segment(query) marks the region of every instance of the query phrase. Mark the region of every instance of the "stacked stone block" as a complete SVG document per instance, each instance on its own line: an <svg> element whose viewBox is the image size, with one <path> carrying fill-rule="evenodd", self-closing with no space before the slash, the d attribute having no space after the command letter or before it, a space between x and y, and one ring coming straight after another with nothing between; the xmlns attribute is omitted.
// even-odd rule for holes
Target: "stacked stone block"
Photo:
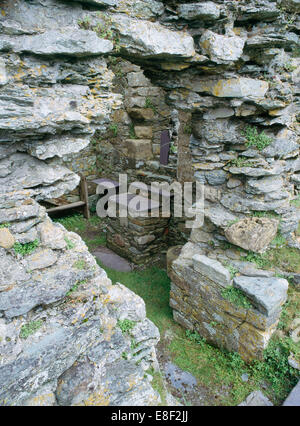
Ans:
<svg viewBox="0 0 300 426"><path fill-rule="evenodd" d="M111 218L107 230L107 246L122 256L137 264L141 263L146 264L154 261L154 258L161 257L162 253L167 251L167 242L166 237L169 218L162 215L161 207L159 202L153 201L145 197L128 193L111 197L109 201L115 201L118 213L121 208L128 210L128 216L123 218L121 217ZM151 217L151 213L157 216Z"/></svg>
<svg viewBox="0 0 300 426"><path fill-rule="evenodd" d="M168 271L171 281L170 305L173 309L174 320L186 328L197 332L210 343L219 347L232 351L238 352L245 361L249 362L255 359L262 359L264 350L277 326L281 311L281 307L287 298L288 282L283 278L257 276L253 277L239 275L232 280L229 271L218 261L205 256L196 244L187 243L183 248L178 258L171 263ZM241 304L228 300L226 290L235 288L247 303Z"/></svg>

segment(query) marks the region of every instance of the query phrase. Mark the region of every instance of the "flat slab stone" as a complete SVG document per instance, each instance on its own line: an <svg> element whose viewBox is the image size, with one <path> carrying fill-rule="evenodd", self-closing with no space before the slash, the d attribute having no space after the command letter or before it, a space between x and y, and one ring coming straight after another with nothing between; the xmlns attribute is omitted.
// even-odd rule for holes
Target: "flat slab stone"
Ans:
<svg viewBox="0 0 300 426"><path fill-rule="evenodd" d="M206 21L217 20L220 16L220 6L215 4L211 0L206 2L200 3L193 2L195 3L188 3L182 4L178 6L178 13L179 17L188 20L196 20L200 19Z"/></svg>
<svg viewBox="0 0 300 426"><path fill-rule="evenodd" d="M112 186L118 187L120 185L119 182L108 178L100 178L98 179L92 180L92 182L98 185L105 185L106 183L109 184L114 185Z"/></svg>
<svg viewBox="0 0 300 426"><path fill-rule="evenodd" d="M239 277L234 278L233 285L237 288L244 292L260 312L269 316L275 311L279 309L282 304L287 300L288 281L282 278L270 277L272 278L239 276Z"/></svg>
<svg viewBox="0 0 300 426"><path fill-rule="evenodd" d="M199 272L203 275L208 277L208 278L226 288L230 283L231 279L229 271L219 262L213 259L207 258L209 257L202 255L196 254L192 257L194 269Z"/></svg>
<svg viewBox="0 0 300 426"><path fill-rule="evenodd" d="M131 264L125 259L115 253L111 250L106 247L100 247L96 250L92 252L95 257L101 261L103 265L115 270L123 272L130 272L132 269Z"/></svg>
<svg viewBox="0 0 300 426"><path fill-rule="evenodd" d="M182 392L191 391L197 386L197 379L190 373L182 370L177 366L171 362L167 362L165 366L165 371L166 379L169 380L173 387L177 389Z"/></svg>
<svg viewBox="0 0 300 426"><path fill-rule="evenodd" d="M63 55L79 57L104 54L113 50L113 43L109 40L99 38L96 33L90 30L68 28L63 32L52 30L33 36L24 36L19 38L14 47L15 52L29 52L38 55Z"/></svg>
<svg viewBox="0 0 300 426"><path fill-rule="evenodd" d="M273 405L267 397L260 391L254 391L246 398L247 399L238 405L240 406L273 406Z"/></svg>
<svg viewBox="0 0 300 426"><path fill-rule="evenodd" d="M122 14L113 15L113 27L118 31L122 48L127 54L137 57L148 58L189 58L195 55L194 44L193 38L186 32L172 31L156 22L152 22L139 19L132 19Z"/></svg>
<svg viewBox="0 0 300 426"><path fill-rule="evenodd" d="M246 183L246 192L252 194L265 194L267 193L281 190L281 189L283 185L283 180L281 176L267 176L260 179L248 179Z"/></svg>
<svg viewBox="0 0 300 426"><path fill-rule="evenodd" d="M125 194L115 195L110 197L108 201L113 202L120 206L120 207L127 208L130 214L135 214L151 211L157 210L160 206L159 202L137 195L126 193Z"/></svg>
<svg viewBox="0 0 300 426"><path fill-rule="evenodd" d="M242 98L252 100L258 100L264 98L269 86L268 82L256 79L241 77L237 78L214 80L197 80L194 84L194 90L197 92L205 92L217 97L230 98Z"/></svg>
<svg viewBox="0 0 300 426"><path fill-rule="evenodd" d="M150 185L140 182L134 182L130 184L129 189L129 193L131 193L136 194L138 190L139 192L140 190L139 195L143 197L147 198L153 195L154 193L157 197L159 196L163 197L162 198L167 200L172 197L171 191L165 190L160 186L155 184L155 182Z"/></svg>
<svg viewBox="0 0 300 426"><path fill-rule="evenodd" d="M79 4L80 3L91 5L94 5L104 7L116 6L118 3L118 1L116 0L79 0ZM74 1L72 0L66 0L69 1Z"/></svg>
<svg viewBox="0 0 300 426"><path fill-rule="evenodd" d="M54 251L47 249L46 250L42 250L35 253L26 258L28 269L31 271L37 269L43 269L48 267L52 265L56 262L58 257L57 256Z"/></svg>
<svg viewBox="0 0 300 426"><path fill-rule="evenodd" d="M283 406L300 406L300 380L298 383L291 392L285 401L284 400Z"/></svg>

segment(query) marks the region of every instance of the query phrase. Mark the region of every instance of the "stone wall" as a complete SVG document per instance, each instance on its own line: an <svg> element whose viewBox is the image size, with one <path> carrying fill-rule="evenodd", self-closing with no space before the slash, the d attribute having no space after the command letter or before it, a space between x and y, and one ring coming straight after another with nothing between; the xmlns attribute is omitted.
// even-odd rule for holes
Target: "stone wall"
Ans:
<svg viewBox="0 0 300 426"><path fill-rule="evenodd" d="M264 271L258 271L250 276L240 275L232 279L230 272L221 262L205 255L203 251L197 244L187 243L183 248L179 256L171 262L168 273L172 281L170 297L170 305L173 309L174 320L186 328L197 332L210 343L233 352L238 352L245 361L249 362L255 359L263 359L263 352L277 326L281 312L281 307L287 299L288 282L284 279L270 276Z"/></svg>
<svg viewBox="0 0 300 426"><path fill-rule="evenodd" d="M0 5L0 170L2 243L0 257L5 274L0 284L1 356L0 377L3 404L36 403L68 405L80 403L149 404L158 402L143 372L153 358L153 345L157 340L157 330L145 319L143 303L121 286L111 286L79 238L52 224L36 202L63 196L74 199L79 181L78 171L83 171L90 181L95 177L114 177L120 170L149 184L153 181L198 180L206 184L205 222L202 229L193 231L188 247L174 264L172 301L176 319L187 326L191 324L208 337L218 336L214 343L238 350L247 359L260 354L276 324L287 283L274 278L274 272L259 271L240 259L235 247L260 253L267 250L278 229L290 246L299 249L299 236L296 232L299 220L299 211L292 202L299 194L299 0L177 2L148 0L96 1L24 0L4 1ZM224 302L218 283L210 279L203 265L195 267L193 246L197 253L237 269L248 281L235 279L233 286L246 294L254 307L238 313L232 305ZM280 298L266 308L261 298L248 290L249 276L264 289L264 277L280 287ZM199 320L184 305L186 299L192 307L191 295L200 295L202 287L213 294L215 303ZM160 132L168 129L171 133L173 147L168 167L162 167L158 161ZM169 222L169 244L187 240L183 221ZM131 336L121 337L116 321L130 318L136 323ZM249 329L257 339L257 346L239 334L233 343L225 337L233 330ZM30 244L37 251L21 259L12 247L13 242ZM128 349L132 338L141 342L141 365L136 365ZM229 317L224 337L218 324L214 330L203 325L218 321L218 305L223 305L221 318ZM205 284L187 293L191 277ZM26 340L21 336L38 327ZM84 390L76 385L83 379L84 368ZM183 270L192 274L176 278ZM118 343L111 349L112 342L117 336ZM95 187L90 183L90 194L94 194ZM63 362L52 363L59 357Z"/></svg>
<svg viewBox="0 0 300 426"><path fill-rule="evenodd" d="M189 170L195 179L206 184L205 216L210 225L204 229L210 234L209 241L218 247L225 240L237 245L244 245L240 238L232 238L231 225L247 217L253 218L258 212L265 215L269 212L280 219L280 231L291 246L299 248L299 239L296 234L300 212L290 203L298 195L299 165L299 37L297 28L299 24L299 7L297 2L274 1L254 2L209 2L180 4L173 16L163 20L165 25L183 28L194 37L196 53L192 64L181 63L182 67L188 68L179 72L170 67L167 78L163 70L149 70L153 82L166 89L167 103L192 115L190 129L190 152L192 159ZM240 222L239 227L249 234L253 223L249 220ZM267 232L267 219L261 233ZM200 238L199 244L208 242Z"/></svg>
<svg viewBox="0 0 300 426"><path fill-rule="evenodd" d="M127 2L129 16L124 16L120 5L102 12L102 18L116 34L118 49L108 62L116 77L113 82L112 90L122 96L123 102L120 110L115 112L110 125L96 135L94 149L89 156L94 165L87 174L115 178L119 172L126 172L132 181L139 179L148 184L152 181L197 180L206 184L206 200L205 215L211 226L210 241L217 247L224 239L239 245L236 239L232 240L225 231L232 223L261 212L270 212L281 219L280 231L292 247L299 247L296 232L300 214L291 202L297 195L299 188L299 81L299 13L297 2L266 0L262 2L227 1L185 3L168 2L164 5L153 1L140 3L140 13ZM170 129L173 146L168 166L159 165L160 131ZM184 243L190 234L181 221L170 222L169 244ZM94 28L93 13L87 15L92 20L86 27ZM249 222L240 222L246 233L248 229ZM165 39L172 40L172 49L165 45ZM145 37L146 29L151 35L151 40ZM135 29L128 33L127 24ZM91 194L96 190L91 186Z"/></svg>

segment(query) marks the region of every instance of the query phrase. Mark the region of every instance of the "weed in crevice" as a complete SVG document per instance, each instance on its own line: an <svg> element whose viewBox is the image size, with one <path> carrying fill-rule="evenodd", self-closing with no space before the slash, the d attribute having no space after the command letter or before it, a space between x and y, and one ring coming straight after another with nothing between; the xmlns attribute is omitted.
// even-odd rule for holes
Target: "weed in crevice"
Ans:
<svg viewBox="0 0 300 426"><path fill-rule="evenodd" d="M114 137L117 137L118 133L118 125L115 123L113 123L109 125L109 130L113 133Z"/></svg>
<svg viewBox="0 0 300 426"><path fill-rule="evenodd" d="M151 99L152 98L146 97L145 104L145 108L148 108L153 109L151 110L155 113L157 113L157 110Z"/></svg>
<svg viewBox="0 0 300 426"><path fill-rule="evenodd" d="M38 329L42 327L43 323L43 320L35 320L37 321L32 321L25 324L21 327L20 336L20 338L25 339L26 339L31 335L35 333Z"/></svg>
<svg viewBox="0 0 300 426"><path fill-rule="evenodd" d="M66 294L66 296L68 296L72 293L77 291L79 287L80 286L87 283L87 280L81 280L83 281L78 281Z"/></svg>
<svg viewBox="0 0 300 426"><path fill-rule="evenodd" d="M16 254L20 254L21 256L25 256L30 254L36 250L36 249L39 245L39 241L40 240L36 239L32 242L30 242L22 244L18 242L15 243L13 247L13 251L14 250Z"/></svg>
<svg viewBox="0 0 300 426"><path fill-rule="evenodd" d="M117 322L117 326L121 329L122 333L128 333L132 330L135 325L135 322L131 320L127 319L123 319L125 320L118 320Z"/></svg>
<svg viewBox="0 0 300 426"><path fill-rule="evenodd" d="M70 250L74 248L75 246L75 245L68 237L64 237L64 239L67 245L67 249Z"/></svg>
<svg viewBox="0 0 300 426"><path fill-rule="evenodd" d="M77 270L82 270L87 269L87 265L88 266L85 260L84 259L80 259L75 262L74 263L72 266L74 268L79 269Z"/></svg>
<svg viewBox="0 0 300 426"><path fill-rule="evenodd" d="M6 228L10 228L8 227L12 226L8 223L3 223L1 224L0 225L0 229Z"/></svg>
<svg viewBox="0 0 300 426"><path fill-rule="evenodd" d="M246 309L251 309L252 305L249 300L244 294L242 291L232 286L228 286L228 287L222 290L221 293L222 297L235 305L239 307L242 307Z"/></svg>
<svg viewBox="0 0 300 426"><path fill-rule="evenodd" d="M243 131L243 135L246 139L246 145L249 149L251 147L255 147L260 151L261 151L272 143L272 139L263 132L259 133L256 127L254 127L248 126L244 132Z"/></svg>

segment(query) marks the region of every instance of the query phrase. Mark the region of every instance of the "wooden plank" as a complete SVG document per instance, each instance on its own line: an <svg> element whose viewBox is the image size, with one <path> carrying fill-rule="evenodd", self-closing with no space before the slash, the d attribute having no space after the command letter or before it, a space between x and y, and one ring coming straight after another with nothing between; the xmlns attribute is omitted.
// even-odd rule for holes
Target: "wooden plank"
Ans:
<svg viewBox="0 0 300 426"><path fill-rule="evenodd" d="M165 130L161 133L160 152L160 164L165 165L169 164L168 163L169 156L170 142L169 130Z"/></svg>
<svg viewBox="0 0 300 426"><path fill-rule="evenodd" d="M81 177L80 186L80 198L85 204L83 208L83 213L86 219L90 219L90 214L88 196L88 191L87 182L85 177L83 174L79 173L80 177Z"/></svg>
<svg viewBox="0 0 300 426"><path fill-rule="evenodd" d="M52 208L46 210L48 214L54 213L71 209L80 207L84 207L85 206L85 202L81 201L77 201L79 202L76 202Z"/></svg>
<svg viewBox="0 0 300 426"><path fill-rule="evenodd" d="M90 217L89 205L88 198L88 192L87 183L85 177L81 174L79 173L81 179L80 182L80 197L81 201L76 202L67 204L59 205L55 206L57 207L50 208L46 210L48 214L54 213L61 212L72 209L81 207L83 209L83 213L85 217L85 218L89 219Z"/></svg>

